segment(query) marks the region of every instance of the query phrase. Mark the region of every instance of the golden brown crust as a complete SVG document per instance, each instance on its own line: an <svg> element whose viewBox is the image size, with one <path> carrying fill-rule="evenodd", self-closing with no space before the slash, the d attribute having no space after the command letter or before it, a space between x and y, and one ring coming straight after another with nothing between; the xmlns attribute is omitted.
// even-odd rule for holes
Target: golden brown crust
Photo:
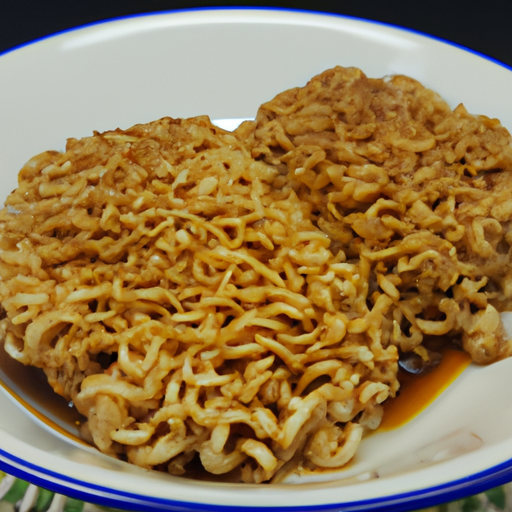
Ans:
<svg viewBox="0 0 512 512"><path fill-rule="evenodd" d="M102 451L124 457L138 465L180 473L197 453L203 467L212 474L232 473L249 482L268 480L291 458L302 451L311 436L311 457L331 465L351 457L361 437L363 424L351 426L350 443L336 433L343 455L317 454L314 432L338 432L333 423L343 407L346 425L361 411L380 418L379 404L399 387L396 378L397 352L395 346L369 348L366 343L340 343L351 323L346 315L337 313L341 287L356 270L343 264L344 255L329 251L330 239L312 223L310 204L299 200L290 186L276 186L277 169L252 159L241 140L213 126L207 118L164 120L69 141L66 152L37 155L20 173L20 184L1 213L0 293L6 316L0 324L8 353L24 363L43 367L54 390L70 399L88 419L88 435ZM392 371L375 372L381 365Z"/></svg>
<svg viewBox="0 0 512 512"><path fill-rule="evenodd" d="M88 435L101 450L145 467L183 474L198 460L208 472L247 482L278 480L298 464L308 469L340 467L352 458L364 432L379 425L384 400L396 394L399 351L413 351L428 359L425 338L458 339L476 362L487 363L508 351L498 311L511 308L510 244L512 150L508 133L497 121L469 115L461 105L453 112L438 96L410 78L368 79L358 68L335 68L313 78L305 87L285 91L261 107L255 121L243 124L233 135L212 125L206 116L181 121L169 118L68 142L65 153L50 151L34 157L19 173L19 186L0 213L0 299L3 309L0 331L6 350L19 361L43 368L54 390L72 400L88 420Z"/></svg>
<svg viewBox="0 0 512 512"><path fill-rule="evenodd" d="M358 69L337 67L314 77L305 87L284 92L261 106L249 136L247 126L242 128L255 157L280 168L300 197L314 205L319 225L351 259L368 258L371 302L373 292L399 298L393 308L393 331L382 333L403 350L411 350L418 346L425 335L463 335L465 347L479 363L489 362L507 349L502 336L483 333L494 329L497 312L511 308L510 221L512 212L509 199L511 190L512 150L510 134L494 119L470 115L461 104L454 111L435 93L409 77L395 76L385 80L368 78Z"/></svg>

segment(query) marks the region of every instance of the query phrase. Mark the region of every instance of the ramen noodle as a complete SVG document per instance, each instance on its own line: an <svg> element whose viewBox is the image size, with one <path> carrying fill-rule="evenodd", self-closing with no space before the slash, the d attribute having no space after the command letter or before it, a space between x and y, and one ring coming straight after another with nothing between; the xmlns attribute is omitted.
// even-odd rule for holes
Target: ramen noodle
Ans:
<svg viewBox="0 0 512 512"><path fill-rule="evenodd" d="M32 158L19 173L19 186L8 198L0 216L0 333L6 352L22 363L42 368L55 391L71 400L85 417L84 435L103 452L144 467L182 476L198 465L208 473L247 483L278 481L291 471L340 468L352 459L364 434L380 425L385 400L397 395L399 358L411 352L427 364L433 358L429 339L458 339L476 362L487 363L508 354L499 312L508 309L512 290L510 275L512 149L508 132L496 120L469 115L461 105L452 111L438 96L411 79L370 80L358 69L335 68L316 77L304 87L284 92L261 107L255 119L231 133L214 126L206 116L177 121L171 118L68 141L65 152L48 151Z"/></svg>
<svg viewBox="0 0 512 512"><path fill-rule="evenodd" d="M300 198L312 204L318 227L332 239L331 251L343 250L348 260L369 267L363 274L368 286L365 295L372 309L379 300L393 301L385 315L387 326L379 330L378 339L385 345L391 343L405 352L421 349L422 340L427 336L461 335L464 347L477 363L489 363L508 349L497 311L511 310L512 270L510 257L512 206L512 149L510 133L495 119L470 115L461 103L454 111L435 93L409 77L397 76L386 79L369 79L358 69L337 67L316 77L305 87L286 91L261 107L255 120L238 129L248 140L254 157L278 168L288 179ZM366 305L361 304L356 316L367 314Z"/></svg>

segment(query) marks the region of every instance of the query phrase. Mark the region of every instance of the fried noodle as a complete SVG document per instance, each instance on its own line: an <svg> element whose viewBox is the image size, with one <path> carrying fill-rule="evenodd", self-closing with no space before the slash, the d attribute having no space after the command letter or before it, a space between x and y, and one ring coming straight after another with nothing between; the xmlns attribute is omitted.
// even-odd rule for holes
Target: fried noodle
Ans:
<svg viewBox="0 0 512 512"><path fill-rule="evenodd" d="M454 111L436 94L409 78L369 79L358 69L337 67L314 78L305 87L288 90L262 106L255 119L231 133L214 126L206 116L177 121L171 118L68 141L65 152L48 151L31 159L19 173L19 186L7 199L0 216L0 333L6 351L19 362L43 368L54 391L70 399L87 419L84 433L100 450L142 466L181 475L197 460L208 473L246 482L280 481L292 468L339 468L352 459L365 432L379 426L385 400L396 395L399 354L413 352L428 360L427 338L458 339L476 362L487 363L509 354L499 312L510 308L512 285L510 261L512 202L512 149L510 136L497 120L468 114L461 104Z"/></svg>

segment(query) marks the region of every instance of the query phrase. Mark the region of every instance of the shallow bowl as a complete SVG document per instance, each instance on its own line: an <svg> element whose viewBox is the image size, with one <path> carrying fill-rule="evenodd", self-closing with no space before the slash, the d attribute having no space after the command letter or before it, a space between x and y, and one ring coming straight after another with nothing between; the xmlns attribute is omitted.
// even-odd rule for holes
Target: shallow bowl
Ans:
<svg viewBox="0 0 512 512"><path fill-rule="evenodd" d="M340 16L282 10L214 9L163 13L120 19L69 31L0 55L0 153L2 157L1 200L15 187L18 169L33 155L48 149L63 149L66 138L147 122L166 116L178 118L207 114L214 120L238 120L253 117L259 105L284 89L305 84L309 78L335 65L360 67L370 78L405 73L440 93L453 107L462 101L470 112L499 118L505 126L512 129L512 69L468 50L400 28ZM30 408L40 400L20 385L20 369L2 363L0 378L12 393L0 394L0 468L44 487L85 500L126 509L185 511L226 511L242 508L265 511L361 511L417 509L473 494L512 479L512 396L507 392L512 382L512 359L487 367L468 367L436 401L402 428L373 435L364 440L354 461L345 470L295 479L279 485L237 485L195 481L147 471L104 456L76 440L70 440L65 421L56 429L47 425L56 419L43 408L31 422L19 407L19 398Z"/></svg>

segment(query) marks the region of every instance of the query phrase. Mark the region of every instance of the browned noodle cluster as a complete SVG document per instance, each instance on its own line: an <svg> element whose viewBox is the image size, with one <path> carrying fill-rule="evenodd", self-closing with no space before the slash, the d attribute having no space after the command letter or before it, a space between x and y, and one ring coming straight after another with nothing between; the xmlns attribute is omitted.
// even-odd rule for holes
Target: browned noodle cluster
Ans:
<svg viewBox="0 0 512 512"><path fill-rule="evenodd" d="M182 120L167 119L69 141L65 152L46 152L31 159L20 172L18 189L9 196L0 215L0 297L3 315L0 331L7 352L22 363L42 367L55 391L72 400L87 420L86 433L99 449L144 467L184 474L199 461L207 472L246 482L278 481L295 468L338 468L351 460L365 431L379 427L383 402L397 393L399 354L412 352L427 362L431 356L427 339L459 340L476 362L486 363L508 354L499 312L510 308L511 289L510 246L512 148L510 135L496 120L469 115L461 105L453 111L435 94L406 76L373 81L355 68L334 68L316 77L305 87L284 92L261 107L256 118L230 133L213 126L206 116Z"/></svg>

